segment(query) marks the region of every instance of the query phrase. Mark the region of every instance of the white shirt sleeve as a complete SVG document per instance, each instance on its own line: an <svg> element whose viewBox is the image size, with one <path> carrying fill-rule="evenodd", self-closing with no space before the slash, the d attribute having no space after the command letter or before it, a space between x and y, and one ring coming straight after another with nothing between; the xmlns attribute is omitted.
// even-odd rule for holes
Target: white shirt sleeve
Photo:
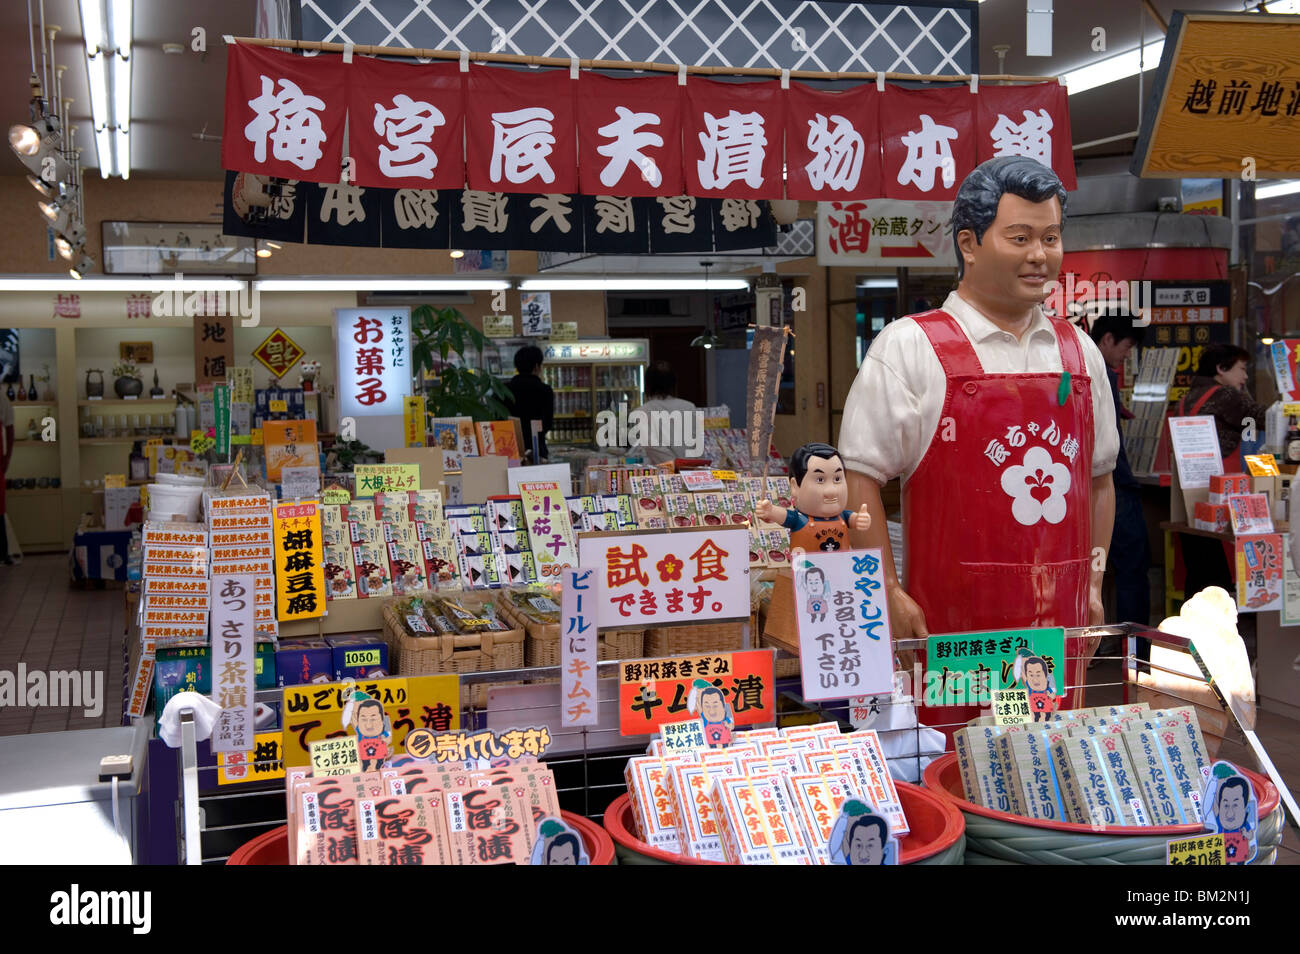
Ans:
<svg viewBox="0 0 1300 954"><path fill-rule="evenodd" d="M1111 473L1115 468L1120 447L1117 423L1104 360L1090 336L1074 324L1073 329L1079 339L1090 380L1094 421L1094 446L1091 473L1094 478Z"/></svg>
<svg viewBox="0 0 1300 954"><path fill-rule="evenodd" d="M920 328L908 317L887 325L876 337L849 392L839 436L839 449L846 468L863 473L882 484L898 476L911 473L920 462L935 428L935 422L927 419L938 416L922 405L927 370L932 377L935 369L943 376L938 360ZM925 368L927 356L936 369Z"/></svg>

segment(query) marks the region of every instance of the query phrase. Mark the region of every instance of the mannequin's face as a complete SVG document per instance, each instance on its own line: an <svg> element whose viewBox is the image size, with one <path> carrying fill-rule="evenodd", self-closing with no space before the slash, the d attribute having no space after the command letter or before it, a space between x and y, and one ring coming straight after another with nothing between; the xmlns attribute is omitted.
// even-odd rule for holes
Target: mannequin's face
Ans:
<svg viewBox="0 0 1300 954"><path fill-rule="evenodd" d="M794 505L803 513L810 516L831 517L839 515L847 506L848 494L844 468L839 455L834 455L828 459L815 456L808 458L806 473L798 485L792 487Z"/></svg>
<svg viewBox="0 0 1300 954"><path fill-rule="evenodd" d="M1038 203L1006 193L1000 199L996 218L978 243L972 230L962 230L957 239L966 265L960 288L970 293L978 305L1004 312L1027 310L1044 301L1047 283L1056 279L1060 271L1063 253L1061 241L1061 208L1056 196Z"/></svg>

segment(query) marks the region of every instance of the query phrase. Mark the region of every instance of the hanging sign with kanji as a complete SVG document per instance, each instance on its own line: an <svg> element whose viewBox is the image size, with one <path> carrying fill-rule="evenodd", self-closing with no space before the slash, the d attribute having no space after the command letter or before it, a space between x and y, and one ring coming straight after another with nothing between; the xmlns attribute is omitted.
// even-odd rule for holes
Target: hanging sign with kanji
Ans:
<svg viewBox="0 0 1300 954"><path fill-rule="evenodd" d="M725 621L748 621L750 614L748 533L744 528L679 531L640 531L584 535L578 542L579 565L595 569L601 579L595 620L601 630Z"/></svg>
<svg viewBox="0 0 1300 954"><path fill-rule="evenodd" d="M279 329L275 329L252 353L254 358L267 368L276 379L280 378L292 368L303 356L304 352L289 336Z"/></svg>
<svg viewBox="0 0 1300 954"><path fill-rule="evenodd" d="M386 743L389 755L401 754L409 733L421 728L437 733L459 729L459 680L455 674L293 686L283 689L281 712L284 765L290 767L310 765L311 742L330 738L341 738L351 734L342 724L344 707L354 690L364 693L382 704L385 716Z"/></svg>
<svg viewBox="0 0 1300 954"><path fill-rule="evenodd" d="M310 503L280 504L274 508L274 535L277 620L283 622L324 616L326 608L320 504Z"/></svg>
<svg viewBox="0 0 1300 954"><path fill-rule="evenodd" d="M1029 155L1055 168L1068 190L1075 188L1066 90L1057 82L980 88L972 93L969 84L932 84L922 89L864 84L831 93L794 81L784 90L777 79L736 82L691 77L684 86L669 77L611 77L560 70L521 70L473 64L463 75L453 64L390 64L359 56L348 66L336 55L300 56L238 44L229 51L222 163L228 170L329 185L332 202L348 194L351 225L365 229L379 210L365 210L362 189L388 187L403 193L399 205L422 219L436 204L435 190L469 188L477 199L501 193L529 193L542 199L576 192L611 197L723 197L742 200L871 198L948 199L979 160L994 155ZM346 115L356 178L341 183L341 133ZM293 202L277 194L283 219Z"/></svg>
<svg viewBox="0 0 1300 954"><path fill-rule="evenodd" d="M738 652L627 661L619 663L619 710L620 734L626 736L653 734L664 724L702 718L705 724L730 721L736 725L755 725L773 722L776 717L772 650L752 650Z"/></svg>
<svg viewBox="0 0 1300 954"><path fill-rule="evenodd" d="M196 387L201 388L225 383L229 369L234 364L234 318L229 316L194 317L194 370Z"/></svg>
<svg viewBox="0 0 1300 954"><path fill-rule="evenodd" d="M952 202L903 201L891 199L846 200L817 203L816 238L818 264L825 266L878 266L893 267L926 264L948 267L956 261L951 224Z"/></svg>
<svg viewBox="0 0 1300 954"><path fill-rule="evenodd" d="M560 692L561 726L567 728L598 723L597 700L597 644L599 640L594 614L599 584L598 574L591 568L570 568L563 569L561 576L561 677Z"/></svg>
<svg viewBox="0 0 1300 954"><path fill-rule="evenodd" d="M410 355L410 307L371 309L335 309L339 383L339 406L341 416L397 415L403 413L405 399L412 393L412 373Z"/></svg>

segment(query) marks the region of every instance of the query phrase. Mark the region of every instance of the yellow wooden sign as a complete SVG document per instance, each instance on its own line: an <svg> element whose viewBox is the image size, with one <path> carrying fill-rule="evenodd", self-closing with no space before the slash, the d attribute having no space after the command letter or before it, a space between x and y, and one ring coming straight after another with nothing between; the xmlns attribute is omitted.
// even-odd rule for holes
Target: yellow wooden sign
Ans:
<svg viewBox="0 0 1300 954"><path fill-rule="evenodd" d="M320 505L315 502L275 505L274 516L275 573L277 599L277 619L283 622L324 616L326 608Z"/></svg>
<svg viewBox="0 0 1300 954"><path fill-rule="evenodd" d="M730 470L713 470L712 475L716 478L725 481L736 481L738 478L737 472Z"/></svg>
<svg viewBox="0 0 1300 954"><path fill-rule="evenodd" d="M1226 862L1226 849L1225 836L1221 833L1188 838L1172 839L1167 842L1166 865L1215 865L1224 866Z"/></svg>
<svg viewBox="0 0 1300 954"><path fill-rule="evenodd" d="M424 395L406 396L403 400L403 415L405 442L405 447L425 447L426 436L425 434L426 402Z"/></svg>
<svg viewBox="0 0 1300 954"><path fill-rule="evenodd" d="M237 784L283 778L285 774L281 748L283 740L282 733L278 731L259 732L254 735L254 751L241 753L218 753L218 785Z"/></svg>
<svg viewBox="0 0 1300 954"><path fill-rule="evenodd" d="M1296 128L1300 104L1295 85L1296 50L1300 49L1300 17L1248 13L1187 13L1173 12L1155 85L1155 109L1146 111L1130 171L1141 177L1279 178L1300 173L1300 150L1296 150Z"/></svg>
<svg viewBox="0 0 1300 954"><path fill-rule="evenodd" d="M289 767L310 765L311 742L354 734L354 727L345 727L341 722L346 693L360 691L379 701L383 707L387 722L386 746L390 755L402 754L408 734L418 729L426 729L433 733L454 732L459 728L459 678L453 674L446 675L367 680L285 687L282 691L281 709L284 763Z"/></svg>

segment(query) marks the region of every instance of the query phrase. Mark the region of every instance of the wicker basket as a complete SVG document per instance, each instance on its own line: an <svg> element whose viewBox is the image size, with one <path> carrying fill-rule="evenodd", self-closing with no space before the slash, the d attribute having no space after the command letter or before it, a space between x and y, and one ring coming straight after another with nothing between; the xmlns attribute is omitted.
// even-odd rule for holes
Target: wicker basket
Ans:
<svg viewBox="0 0 1300 954"><path fill-rule="evenodd" d="M474 634L412 637L389 603L383 612L385 638L389 646L390 666L398 676L432 675L447 673L470 673L523 668L525 635L522 629ZM485 704L488 685L474 686L470 704L481 707ZM473 604L475 598L466 594L465 598Z"/></svg>
<svg viewBox="0 0 1300 954"><path fill-rule="evenodd" d="M646 631L644 653L647 658L653 658L737 650L743 649L743 637L744 623L713 623L678 627L653 628Z"/></svg>
<svg viewBox="0 0 1300 954"><path fill-rule="evenodd" d="M561 627L560 623L540 624L530 619L505 600L498 600L498 614L509 621L517 628L523 629L526 635L524 657L526 666L531 667L557 666L561 664ZM641 658L644 652L645 630L640 629L610 631L600 634L597 644L597 661Z"/></svg>

